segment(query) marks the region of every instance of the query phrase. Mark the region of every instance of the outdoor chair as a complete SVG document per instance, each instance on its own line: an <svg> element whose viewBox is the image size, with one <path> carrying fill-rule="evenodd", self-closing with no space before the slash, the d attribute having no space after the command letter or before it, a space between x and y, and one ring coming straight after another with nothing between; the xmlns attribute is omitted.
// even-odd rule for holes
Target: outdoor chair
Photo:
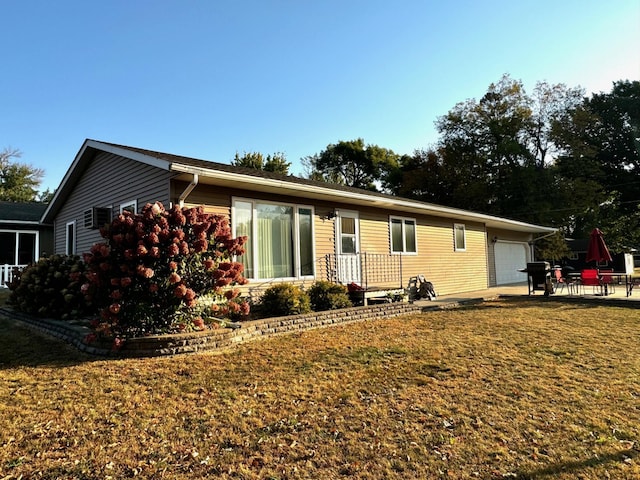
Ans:
<svg viewBox="0 0 640 480"><path fill-rule="evenodd" d="M614 269L600 269L599 271L601 282L604 286L606 290L604 291L607 293L615 293L615 283L614 279L612 275Z"/></svg>
<svg viewBox="0 0 640 480"><path fill-rule="evenodd" d="M596 286L602 293L602 284L601 284L598 272L596 269L586 269L581 271L581 276L580 281L583 288L583 294L584 292L584 287L589 286L593 287L593 293L596 294Z"/></svg>
<svg viewBox="0 0 640 480"><path fill-rule="evenodd" d="M567 280L563 277L562 270L559 268L555 268L554 273L554 277L555 283L554 288L554 292L558 292L560 290L564 289L567 284Z"/></svg>

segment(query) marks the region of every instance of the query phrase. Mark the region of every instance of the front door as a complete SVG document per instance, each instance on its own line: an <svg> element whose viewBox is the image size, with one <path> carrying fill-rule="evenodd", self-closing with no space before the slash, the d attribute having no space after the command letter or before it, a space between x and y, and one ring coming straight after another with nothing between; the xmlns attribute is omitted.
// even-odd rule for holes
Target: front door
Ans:
<svg viewBox="0 0 640 480"><path fill-rule="evenodd" d="M356 283L360 285L362 280L361 269L361 262L359 252L359 219L357 211L339 211L336 223L336 235L337 281L343 284Z"/></svg>

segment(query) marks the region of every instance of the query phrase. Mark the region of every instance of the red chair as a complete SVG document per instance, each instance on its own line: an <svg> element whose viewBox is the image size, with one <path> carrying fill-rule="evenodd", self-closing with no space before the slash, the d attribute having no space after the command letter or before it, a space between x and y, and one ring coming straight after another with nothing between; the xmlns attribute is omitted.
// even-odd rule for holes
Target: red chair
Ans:
<svg viewBox="0 0 640 480"><path fill-rule="evenodd" d="M581 271L581 284L583 287L583 293L584 291L584 286L589 286L593 287L593 291L595 295L596 286L600 289L600 293L602 293L602 285L597 269L586 269Z"/></svg>
<svg viewBox="0 0 640 480"><path fill-rule="evenodd" d="M605 295L615 292L615 286L614 279L612 274L614 269L600 269L599 272L600 278L605 290Z"/></svg>

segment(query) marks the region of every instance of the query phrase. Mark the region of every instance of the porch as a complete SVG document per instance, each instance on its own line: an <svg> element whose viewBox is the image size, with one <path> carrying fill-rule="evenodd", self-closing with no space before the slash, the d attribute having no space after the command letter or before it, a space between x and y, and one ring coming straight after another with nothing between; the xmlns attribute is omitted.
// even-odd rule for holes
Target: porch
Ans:
<svg viewBox="0 0 640 480"><path fill-rule="evenodd" d="M12 264L0 264L0 288L8 288L7 284L13 280L14 270L15 268L21 269L27 266L27 264L18 264L20 265Z"/></svg>
<svg viewBox="0 0 640 480"><path fill-rule="evenodd" d="M321 258L318 264L317 278L321 278L331 282L346 285L349 289L352 299L359 303L366 305L372 300L398 301L405 297L408 287L404 285L402 255L376 254L366 253L354 254L328 254Z"/></svg>

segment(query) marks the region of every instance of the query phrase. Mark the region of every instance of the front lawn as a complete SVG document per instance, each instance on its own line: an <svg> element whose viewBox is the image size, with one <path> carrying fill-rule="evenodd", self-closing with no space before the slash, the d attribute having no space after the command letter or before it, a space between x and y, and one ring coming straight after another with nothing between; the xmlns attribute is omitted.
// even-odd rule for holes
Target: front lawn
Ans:
<svg viewBox="0 0 640 480"><path fill-rule="evenodd" d="M226 353L147 359L107 360L86 356L60 343L0 318L0 479L33 478L239 478L244 479L367 478L377 479L480 478L563 479L640 478L640 310L517 298L453 310L341 326L276 337L246 344Z"/></svg>

